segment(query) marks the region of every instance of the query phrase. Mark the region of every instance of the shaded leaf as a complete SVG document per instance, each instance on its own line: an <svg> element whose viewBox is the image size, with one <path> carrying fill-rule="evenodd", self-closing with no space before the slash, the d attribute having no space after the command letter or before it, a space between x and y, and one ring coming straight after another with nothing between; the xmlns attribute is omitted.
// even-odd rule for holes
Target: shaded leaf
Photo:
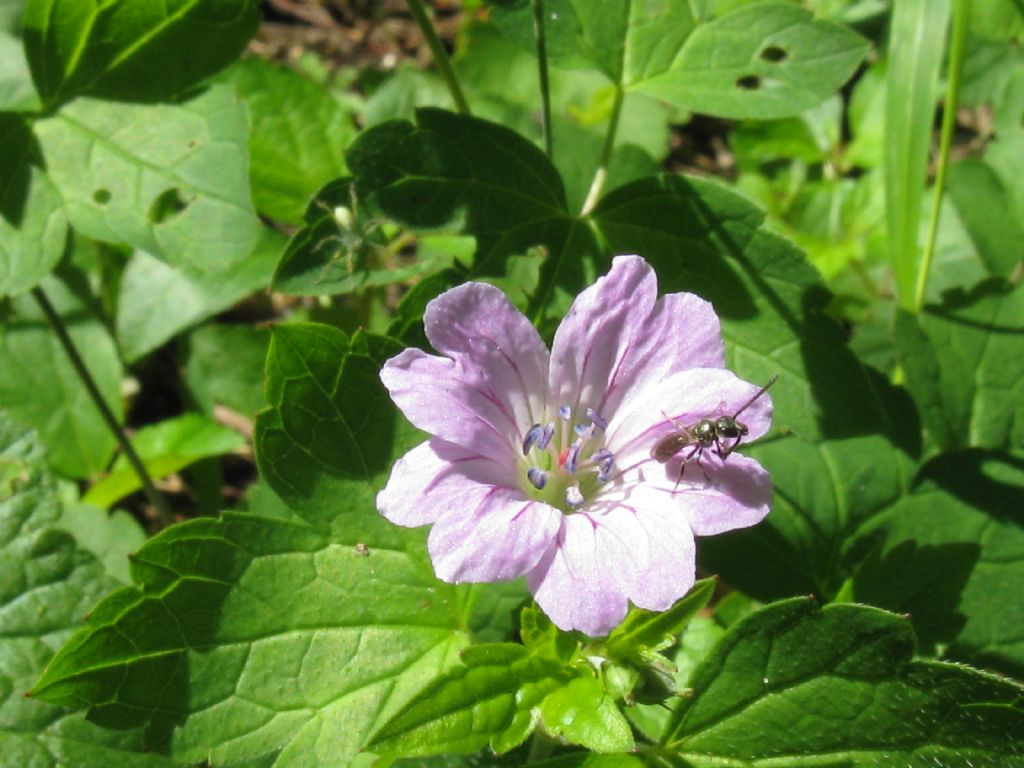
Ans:
<svg viewBox="0 0 1024 768"><path fill-rule="evenodd" d="M235 59L255 32L259 21L258 3L248 0L225 2L221 0L172 0L166 3L153 3L148 0L122 0L84 5L76 0L27 0L23 18L25 45L35 84L48 107L82 94L135 101L156 101L176 98Z"/></svg>
<svg viewBox="0 0 1024 768"><path fill-rule="evenodd" d="M250 418L265 405L263 390L263 374L271 333L269 329L238 325L209 324L196 329L187 337L186 381L191 395L205 413L212 414L215 405L224 405L241 415Z"/></svg>

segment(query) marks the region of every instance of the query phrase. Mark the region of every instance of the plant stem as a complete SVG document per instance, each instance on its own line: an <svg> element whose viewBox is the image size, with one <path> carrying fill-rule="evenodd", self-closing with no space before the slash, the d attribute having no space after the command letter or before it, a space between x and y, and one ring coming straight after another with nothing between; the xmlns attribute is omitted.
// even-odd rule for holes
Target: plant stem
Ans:
<svg viewBox="0 0 1024 768"><path fill-rule="evenodd" d="M944 102L939 151L933 188L933 200L926 238L916 283L914 302L915 313L920 313L923 306L927 281L934 253L940 216L940 208L944 192L945 181L954 129L965 57L969 7L968 0L954 0L947 75L947 88Z"/></svg>
<svg viewBox="0 0 1024 768"><path fill-rule="evenodd" d="M614 102L597 171L580 214L585 216L593 209L600 197L607 178L608 167L614 146L618 125L620 120L622 104L624 99L624 90L621 84L616 84Z"/></svg>
<svg viewBox="0 0 1024 768"><path fill-rule="evenodd" d="M161 525L166 527L172 523L173 519L165 498L155 487L152 480L124 432L105 401L68 333L60 317L40 287L32 289L33 297L39 305L58 338L64 350L107 426L113 434L129 464L138 476L146 497L157 512Z"/></svg>
<svg viewBox="0 0 1024 768"><path fill-rule="evenodd" d="M465 115L471 114L468 104L446 52L441 42L421 0L406 0L409 9L431 51L439 70L447 85L459 113Z"/></svg>
<svg viewBox="0 0 1024 768"><path fill-rule="evenodd" d="M539 73L539 80L542 102L541 125L546 154L551 160L553 152L551 129L550 91L548 73L544 19L544 7L543 0L534 0L534 27L537 50Z"/></svg>

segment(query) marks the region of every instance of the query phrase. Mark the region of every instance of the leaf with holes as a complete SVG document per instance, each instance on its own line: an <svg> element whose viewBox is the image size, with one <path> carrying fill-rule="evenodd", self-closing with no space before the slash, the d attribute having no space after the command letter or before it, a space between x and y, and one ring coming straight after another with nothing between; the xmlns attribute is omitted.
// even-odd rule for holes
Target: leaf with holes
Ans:
<svg viewBox="0 0 1024 768"><path fill-rule="evenodd" d="M0 296L18 294L33 288L56 264L63 254L67 237L67 220L57 190L39 163L38 152L28 124L21 116L0 112L0 145L5 149L0 155Z"/></svg>
<svg viewBox="0 0 1024 768"><path fill-rule="evenodd" d="M182 267L175 268L143 251L135 251L125 267L120 280L116 322L116 335L125 358L130 362L136 361L168 341L182 331L225 310L255 292L266 288L270 281L284 238L274 230L261 226L258 240L252 255L220 272L200 272Z"/></svg>
<svg viewBox="0 0 1024 768"><path fill-rule="evenodd" d="M252 0L174 0L158 4L147 0L122 0L84 5L76 0L27 0L23 18L23 31L28 59L37 88L48 108L82 94L104 98L143 101L171 100L236 59L256 30L259 22L258 4Z"/></svg>
<svg viewBox="0 0 1024 768"><path fill-rule="evenodd" d="M173 265L208 271L222 270L251 255L260 229L249 195L246 141L248 133L245 111L227 86L214 86L188 101L173 105L120 104L80 98L53 116L39 121L34 127L53 181L62 197L73 228L95 239L130 246L152 253Z"/></svg>
<svg viewBox="0 0 1024 768"><path fill-rule="evenodd" d="M80 623L83 614L99 596L116 585L100 562L64 529L55 480L49 473L45 454L34 435L16 427L0 414L0 639L0 736L5 762L11 765L51 768L70 765L83 766L116 765L128 768L171 768L172 762L163 756L143 754L140 732L110 732L86 721L83 716L60 711L49 705L23 696L53 655L53 648L63 642ZM104 514L91 522L94 542L113 535Z"/></svg>
<svg viewBox="0 0 1024 768"><path fill-rule="evenodd" d="M247 106L252 127L249 145L252 188L255 207L260 213L290 224L300 223L309 200L318 189L330 180L347 174L343 151L357 133L352 119L325 87L316 84L294 71L276 66L260 58L251 58L237 62L217 79L233 86Z"/></svg>
<svg viewBox="0 0 1024 768"><path fill-rule="evenodd" d="M843 25L814 18L811 12L789 3L766 2L742 6L719 18L696 27L663 73L647 75L632 86L636 89L693 111L734 119L774 119L797 115L815 106L836 92L854 72L867 51L866 41Z"/></svg>
<svg viewBox="0 0 1024 768"><path fill-rule="evenodd" d="M695 765L754 764L765 760L793 765L950 765L969 762L997 767L1017 765L1024 750L1024 688L1000 678L955 665L914 660L914 636L907 619L865 606L833 605L819 610L812 601L800 598L766 607L729 629L688 681L693 691L678 709L663 745L681 760Z"/></svg>

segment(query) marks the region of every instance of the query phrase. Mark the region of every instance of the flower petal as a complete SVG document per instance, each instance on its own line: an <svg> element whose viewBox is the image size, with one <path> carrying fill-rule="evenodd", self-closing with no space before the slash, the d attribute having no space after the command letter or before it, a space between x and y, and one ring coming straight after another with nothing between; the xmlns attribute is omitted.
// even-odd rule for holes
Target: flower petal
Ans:
<svg viewBox="0 0 1024 768"><path fill-rule="evenodd" d="M434 525L428 539L428 547L437 577L450 583L496 581L519 577L534 567L553 545L559 530L562 515L560 511L543 503L525 498L519 490L492 486L475 507L448 510Z"/></svg>
<svg viewBox="0 0 1024 768"><path fill-rule="evenodd" d="M729 370L716 368L701 368L680 372L644 390L642 397L635 397L617 413L608 427L606 445L615 453L617 466L624 470L649 461L652 448L662 439L684 427L693 427L700 419L734 415L742 409L739 420L749 429L744 441L753 441L767 432L771 425L772 399L767 391L750 403L760 386L741 380ZM706 449L704 455L710 455L714 449Z"/></svg>
<svg viewBox="0 0 1024 768"><path fill-rule="evenodd" d="M567 406L575 413L586 407L598 409L605 399L606 390L615 386L620 376L633 376L624 364L633 345L641 343L645 324L655 304L657 289L656 277L652 268L638 256L619 256L614 259L610 272L578 295L568 313L556 331L552 347L549 381L553 405Z"/></svg>
<svg viewBox="0 0 1024 768"><path fill-rule="evenodd" d="M683 480L677 484L682 458L665 465L665 475L656 474L653 482L664 492L669 492L677 505L685 514L694 533L699 536L708 536L756 525L769 513L773 498L773 486L769 474L755 459L733 452L724 460L709 450L702 455L700 468L692 464L686 468Z"/></svg>
<svg viewBox="0 0 1024 768"><path fill-rule="evenodd" d="M454 360L426 354L416 348L408 348L387 361L381 371L380 377L396 405L414 426L445 441L462 446L471 452L502 462L514 462L518 428L513 415L495 392L468 379Z"/></svg>
<svg viewBox="0 0 1024 768"><path fill-rule="evenodd" d="M676 501L656 488L636 484L624 493L603 494L597 508L607 508L606 512L591 515L602 530L600 535L614 537L619 540L629 555L627 559L611 566L628 598L639 607L656 611L665 610L688 592L695 582L696 556L694 537L687 518Z"/></svg>
<svg viewBox="0 0 1024 768"><path fill-rule="evenodd" d="M477 388L491 392L509 409L519 430L515 437L520 443L526 431L541 419L546 403L549 354L538 332L526 317L519 312L499 289L483 283L468 283L443 293L428 304L424 316L425 331L428 339L436 350L456 361L462 378Z"/></svg>
<svg viewBox="0 0 1024 768"><path fill-rule="evenodd" d="M395 463L386 486L376 497L377 508L384 517L400 526L413 527L432 523L450 512L475 508L490 492L494 485L501 484L509 473L503 465L441 440L433 439L412 449Z"/></svg>
<svg viewBox="0 0 1024 768"><path fill-rule="evenodd" d="M579 630L591 636L605 635L622 621L628 608L626 596L613 574L615 568L628 561L628 554L620 542L598 526L585 513L562 517L562 527L555 545L527 576L528 585L538 604L557 626L564 630Z"/></svg>

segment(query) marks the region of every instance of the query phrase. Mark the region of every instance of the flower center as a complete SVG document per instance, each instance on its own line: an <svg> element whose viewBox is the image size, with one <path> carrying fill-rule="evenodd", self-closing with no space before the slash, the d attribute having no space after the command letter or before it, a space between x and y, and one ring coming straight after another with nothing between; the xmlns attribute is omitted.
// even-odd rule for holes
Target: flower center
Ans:
<svg viewBox="0 0 1024 768"><path fill-rule="evenodd" d="M543 424L532 424L523 441L522 488L527 495L557 508L568 514L577 511L598 493L601 486L609 480L614 466L614 456L603 444L607 421L591 408L586 408L586 421L576 421L569 406L561 406L558 411L558 418Z"/></svg>

